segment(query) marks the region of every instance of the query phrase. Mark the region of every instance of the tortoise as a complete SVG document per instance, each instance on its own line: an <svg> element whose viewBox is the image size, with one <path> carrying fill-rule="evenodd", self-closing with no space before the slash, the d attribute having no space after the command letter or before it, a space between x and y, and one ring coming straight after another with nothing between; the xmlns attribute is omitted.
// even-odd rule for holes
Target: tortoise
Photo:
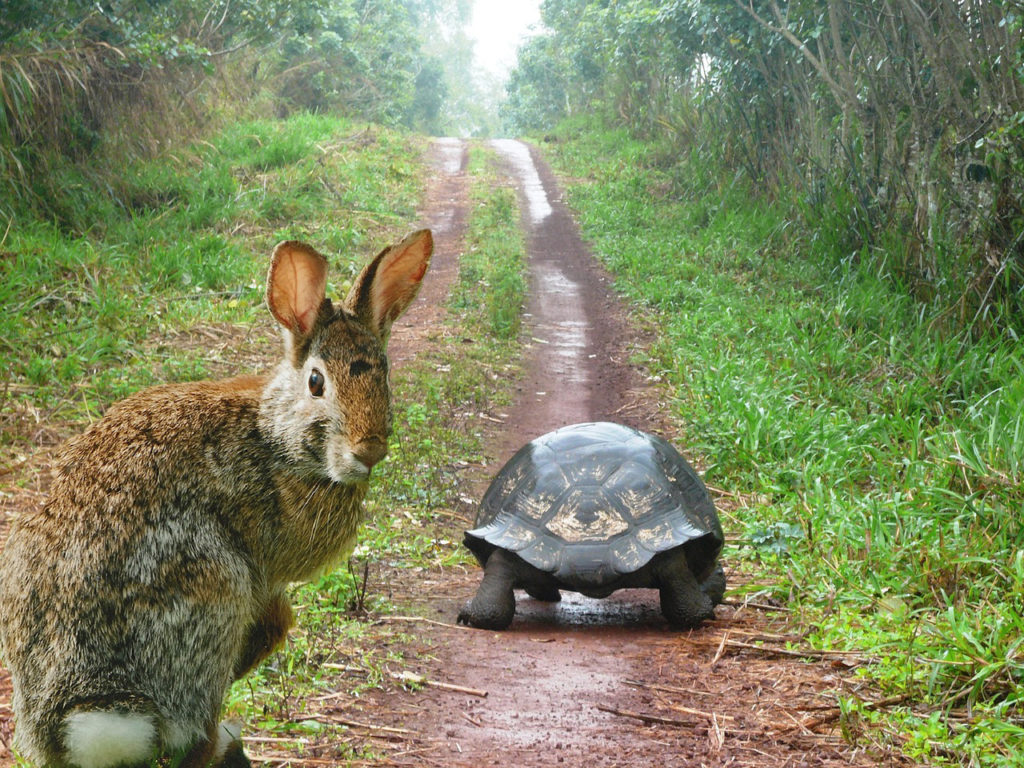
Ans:
<svg viewBox="0 0 1024 768"><path fill-rule="evenodd" d="M538 601L559 601L561 588L601 599L622 588L659 588L662 613L673 628L693 628L713 615L713 608L723 600L726 579L718 559L725 537L704 483L682 456L664 439L613 422L596 422L565 426L527 443L499 470L482 499L473 529L465 531L464 542L484 568L484 577L474 598L460 610L458 622L495 631L510 626L515 610L514 588L521 588Z"/></svg>

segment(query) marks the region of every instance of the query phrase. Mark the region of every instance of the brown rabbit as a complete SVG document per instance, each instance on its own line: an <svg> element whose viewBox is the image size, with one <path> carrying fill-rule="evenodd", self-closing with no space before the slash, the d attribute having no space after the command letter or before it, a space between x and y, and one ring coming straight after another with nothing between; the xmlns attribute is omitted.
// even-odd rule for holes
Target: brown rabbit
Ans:
<svg viewBox="0 0 1024 768"><path fill-rule="evenodd" d="M432 254L431 232L423 229L379 254L361 273L340 307L325 298L327 260L307 245L288 241L275 247L268 276L267 301L286 338L284 358L270 376L158 386L126 398L67 447L47 505L17 520L0 564L0 647L13 678L17 749L39 765L85 768L146 764L160 756L180 760L182 766L248 765L236 727L218 723L226 689L282 643L293 619L284 589L291 582L311 579L346 555L353 543L371 467L384 457L391 424L386 343L391 324L414 299Z"/></svg>

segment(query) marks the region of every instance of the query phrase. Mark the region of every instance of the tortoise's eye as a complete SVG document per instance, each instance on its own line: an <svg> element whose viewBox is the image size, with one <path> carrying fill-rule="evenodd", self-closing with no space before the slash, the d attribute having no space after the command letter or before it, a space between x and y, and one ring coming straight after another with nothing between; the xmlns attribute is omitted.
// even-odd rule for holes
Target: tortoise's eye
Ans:
<svg viewBox="0 0 1024 768"><path fill-rule="evenodd" d="M308 381L309 392L315 397L322 397L324 390L325 379L322 373L318 369L313 368L310 373Z"/></svg>

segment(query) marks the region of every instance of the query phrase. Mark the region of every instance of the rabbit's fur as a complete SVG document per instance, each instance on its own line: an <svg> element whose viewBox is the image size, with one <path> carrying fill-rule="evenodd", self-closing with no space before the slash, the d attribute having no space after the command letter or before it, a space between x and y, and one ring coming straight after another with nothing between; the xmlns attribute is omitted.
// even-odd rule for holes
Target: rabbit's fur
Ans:
<svg viewBox="0 0 1024 768"><path fill-rule="evenodd" d="M433 250L430 232L423 229L383 252L362 271L345 301L337 308L325 296L327 261L309 246L289 241L275 248L268 278L267 301L285 336L285 357L270 376L157 386L128 397L66 447L48 504L16 521L0 565L0 646L13 677L17 748L38 765L86 768L143 764L160 755L180 758L184 766L247 765L236 728L218 723L225 689L282 643L293 620L284 587L319 574L346 555L354 540L370 468L384 456L391 420L386 343L390 326L415 297Z"/></svg>

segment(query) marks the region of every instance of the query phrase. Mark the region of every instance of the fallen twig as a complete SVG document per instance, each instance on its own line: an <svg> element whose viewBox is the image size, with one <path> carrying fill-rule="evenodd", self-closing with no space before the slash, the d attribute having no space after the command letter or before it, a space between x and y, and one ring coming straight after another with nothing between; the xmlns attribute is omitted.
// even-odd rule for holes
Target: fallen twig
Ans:
<svg viewBox="0 0 1024 768"><path fill-rule="evenodd" d="M488 691L432 680L411 671L404 671L399 673L387 673L391 678L403 683L411 683L417 685L424 685L483 698L487 697ZM366 673L365 669L355 666L326 662L321 666L325 668L340 671ZM332 696L326 696L316 700L326 700Z"/></svg>
<svg viewBox="0 0 1024 768"><path fill-rule="evenodd" d="M263 764L293 765L297 762L295 756L271 755L247 755L252 762ZM314 765L337 766L337 758L315 758L306 756L298 760L299 764L304 765ZM360 763L346 762L346 765L365 764L370 763ZM373 763L373 765L379 765L379 763Z"/></svg>
<svg viewBox="0 0 1024 768"><path fill-rule="evenodd" d="M365 729L375 732L379 732L400 735L411 735L413 732L406 729L374 725L328 714L321 714L313 718L318 721L325 720L330 723L355 728Z"/></svg>
<svg viewBox="0 0 1024 768"><path fill-rule="evenodd" d="M693 728L695 723L689 721L679 720L640 713L631 711L619 709L598 704L596 708L601 711L618 716L636 719L649 724L659 724Z"/></svg>
<svg viewBox="0 0 1024 768"><path fill-rule="evenodd" d="M720 728L717 716L713 715L711 726L708 734L711 747L714 752L720 752L724 744L724 731Z"/></svg>
<svg viewBox="0 0 1024 768"><path fill-rule="evenodd" d="M703 696L714 695L718 695L718 693L713 691L702 691L689 688L652 684L637 680L625 679L624 683L631 686L672 693L678 693Z"/></svg>
<svg viewBox="0 0 1024 768"><path fill-rule="evenodd" d="M452 629L475 631L480 631L464 625L447 623L421 617L411 616L392 616L388 615L376 617L380 621L403 622L425 623Z"/></svg>
<svg viewBox="0 0 1024 768"><path fill-rule="evenodd" d="M748 601L723 600L721 604L732 607L747 607L765 611L792 612L792 609L782 606L778 606Z"/></svg>
<svg viewBox="0 0 1024 768"><path fill-rule="evenodd" d="M466 720L472 724L477 727L483 727L483 724L466 713L461 711L460 713Z"/></svg>
<svg viewBox="0 0 1024 768"><path fill-rule="evenodd" d="M905 693L892 696L876 701L861 701L861 707L863 710L870 711L902 703L912 697L909 693ZM799 727L809 730L813 730L816 727L836 721L841 717L842 711L840 707L836 706L829 714L822 715L809 721L800 723L789 730L794 730Z"/></svg>
<svg viewBox="0 0 1024 768"><path fill-rule="evenodd" d="M736 718L726 715L720 715L716 713L708 712L692 708L677 704L667 704L672 709L682 713L702 717L717 723L718 720L727 721L732 721Z"/></svg>
<svg viewBox="0 0 1024 768"><path fill-rule="evenodd" d="M404 671L400 673L391 673L391 677L405 683L410 683L418 685L425 685L455 692L462 693L483 698L487 697L488 692L485 690L476 689L429 679L421 675L408 671Z"/></svg>
<svg viewBox="0 0 1024 768"><path fill-rule="evenodd" d="M729 638L729 631L727 630L724 634L716 652L710 664L712 668L715 666L723 654L724 650Z"/></svg>
<svg viewBox="0 0 1024 768"><path fill-rule="evenodd" d="M818 649L788 649L771 646L762 646L735 640L726 640L725 644L730 647L739 648L756 651L766 654L786 656L800 658L814 658L814 659L855 657L867 663L870 659L855 651L826 650Z"/></svg>
<svg viewBox="0 0 1024 768"><path fill-rule="evenodd" d="M806 638L806 633L794 634L784 634L772 633L760 630L754 631L748 630L738 627L730 627L728 631L730 634L743 636L750 640L754 640L784 642L800 642Z"/></svg>

